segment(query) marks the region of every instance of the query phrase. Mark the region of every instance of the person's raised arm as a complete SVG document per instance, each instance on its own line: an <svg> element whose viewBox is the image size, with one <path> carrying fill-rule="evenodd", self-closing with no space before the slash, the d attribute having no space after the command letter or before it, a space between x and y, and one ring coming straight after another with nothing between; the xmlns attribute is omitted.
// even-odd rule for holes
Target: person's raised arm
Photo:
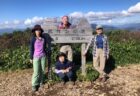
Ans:
<svg viewBox="0 0 140 96"><path fill-rule="evenodd" d="M91 45L93 46L94 42L94 36L93 39L92 37L88 43L83 55L85 56L86 55L88 50Z"/></svg>

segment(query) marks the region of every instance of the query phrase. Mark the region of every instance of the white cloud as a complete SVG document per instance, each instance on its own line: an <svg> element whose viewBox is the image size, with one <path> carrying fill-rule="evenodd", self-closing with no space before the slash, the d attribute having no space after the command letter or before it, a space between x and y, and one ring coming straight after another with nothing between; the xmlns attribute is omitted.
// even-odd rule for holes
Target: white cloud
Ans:
<svg viewBox="0 0 140 96"><path fill-rule="evenodd" d="M9 21L5 21L4 23L5 25L9 24Z"/></svg>
<svg viewBox="0 0 140 96"><path fill-rule="evenodd" d="M26 25L30 25L32 23L31 18L30 20L29 18L25 20L24 23Z"/></svg>
<svg viewBox="0 0 140 96"><path fill-rule="evenodd" d="M39 23L43 21L45 19L42 17L38 17L36 16L32 18L32 23Z"/></svg>
<svg viewBox="0 0 140 96"><path fill-rule="evenodd" d="M132 15L132 14L125 10L122 10L121 14L125 16L128 16Z"/></svg>
<svg viewBox="0 0 140 96"><path fill-rule="evenodd" d="M140 13L140 3L139 1L136 5L132 6L128 9L128 12L133 13Z"/></svg>
<svg viewBox="0 0 140 96"><path fill-rule="evenodd" d="M108 20L108 23L112 23L112 20Z"/></svg>
<svg viewBox="0 0 140 96"><path fill-rule="evenodd" d="M15 24L19 24L21 22L18 20L14 20L13 23Z"/></svg>
<svg viewBox="0 0 140 96"><path fill-rule="evenodd" d="M117 19L119 20L130 17L135 17L133 16L140 15L136 13L140 13L140 2L139 2L135 5L130 7L126 10L119 11L109 12L95 12L91 11L86 13L78 12L74 12L70 14L69 15L69 16L79 18L84 17L86 18L91 22L89 23L98 22L102 23L100 22L106 23L104 22L108 23L112 23L110 24L115 23L117 23L115 22L120 23L116 20L113 19ZM119 21L124 23L126 22L127 24L130 20L128 19L126 20Z"/></svg>
<svg viewBox="0 0 140 96"><path fill-rule="evenodd" d="M25 25L31 25L39 23L42 23L44 19L43 17L39 17L35 16L35 17L29 19L28 17L24 22Z"/></svg>
<svg viewBox="0 0 140 96"><path fill-rule="evenodd" d="M28 27L26 26L30 27L34 25L35 24L40 24L47 18L39 17L36 16L32 18L28 18L24 20L19 20L9 21L5 21L2 23L0 23L0 28L10 28L23 27Z"/></svg>
<svg viewBox="0 0 140 96"><path fill-rule="evenodd" d="M116 12L95 12L91 11L86 13L78 12L74 12L68 15L71 17L78 18L79 18L83 17L88 19L90 23L94 23L92 22L97 21L103 20L102 21L104 20L108 23L112 23L111 19L112 20L113 19L127 17L131 16L133 14L128 13L127 11L123 10L124 11Z"/></svg>
<svg viewBox="0 0 140 96"><path fill-rule="evenodd" d="M80 18L79 17L81 18L84 17L84 14L81 12L74 12L69 15L72 17L78 18L76 17Z"/></svg>

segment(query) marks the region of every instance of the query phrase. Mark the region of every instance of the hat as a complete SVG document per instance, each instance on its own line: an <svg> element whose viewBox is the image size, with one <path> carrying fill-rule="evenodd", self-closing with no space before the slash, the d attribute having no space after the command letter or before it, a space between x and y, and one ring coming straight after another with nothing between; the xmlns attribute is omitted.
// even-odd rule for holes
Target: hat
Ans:
<svg viewBox="0 0 140 96"><path fill-rule="evenodd" d="M37 26L36 24L32 30L32 32L36 32L34 31L39 30L43 33L44 31L41 27L41 26L37 24Z"/></svg>
<svg viewBox="0 0 140 96"><path fill-rule="evenodd" d="M103 26L102 25L98 25L97 24L96 29L103 29Z"/></svg>
<svg viewBox="0 0 140 96"><path fill-rule="evenodd" d="M62 52L59 52L56 58L57 59L62 56L65 56L63 57L67 58L66 54Z"/></svg>

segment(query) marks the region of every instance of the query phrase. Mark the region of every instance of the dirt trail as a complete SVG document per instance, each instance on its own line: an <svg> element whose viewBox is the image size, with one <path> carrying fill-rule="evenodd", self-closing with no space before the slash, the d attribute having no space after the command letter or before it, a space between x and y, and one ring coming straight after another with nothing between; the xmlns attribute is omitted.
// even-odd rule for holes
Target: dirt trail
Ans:
<svg viewBox="0 0 140 96"><path fill-rule="evenodd" d="M45 84L44 88L40 88L39 92L32 94L31 89L31 81L32 71L31 69L27 70L12 72L4 73L0 73L0 96L140 96L140 65L131 65L127 67L119 67L110 73L110 78L104 83L94 82L91 86L90 82L76 82L76 85L71 87L67 84L66 86L63 86L59 83L56 84L49 88L47 84Z"/></svg>

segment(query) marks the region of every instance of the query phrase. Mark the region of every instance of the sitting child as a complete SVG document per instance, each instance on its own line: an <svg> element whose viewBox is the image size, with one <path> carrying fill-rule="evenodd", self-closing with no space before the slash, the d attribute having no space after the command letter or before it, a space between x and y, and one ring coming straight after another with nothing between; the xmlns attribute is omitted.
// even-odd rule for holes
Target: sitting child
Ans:
<svg viewBox="0 0 140 96"><path fill-rule="evenodd" d="M72 74L73 76L72 67L73 66L72 62L70 62L67 58L66 54L62 52L60 52L57 57L57 61L55 67L55 72L64 82L65 85L66 81L66 77L70 80L68 81L72 81Z"/></svg>

